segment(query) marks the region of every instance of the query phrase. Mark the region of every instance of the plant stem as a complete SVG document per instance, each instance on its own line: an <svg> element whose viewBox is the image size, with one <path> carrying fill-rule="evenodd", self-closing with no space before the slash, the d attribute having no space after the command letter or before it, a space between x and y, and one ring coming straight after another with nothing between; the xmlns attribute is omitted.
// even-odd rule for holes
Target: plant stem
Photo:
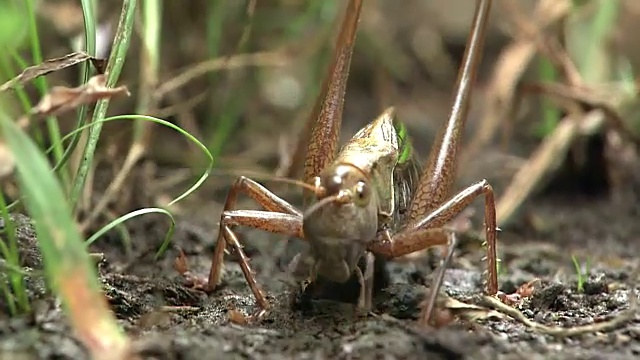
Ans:
<svg viewBox="0 0 640 360"><path fill-rule="evenodd" d="M135 16L135 9L137 4L137 0L124 0L118 27L115 36L112 50L105 73L107 78L106 83L107 88L113 87L117 82L125 61L130 42ZM102 128L102 122L98 120L103 119L106 115L109 103L109 99L101 99L96 105L92 120L93 125L89 132L89 136L77 174L71 192L70 203L74 210L84 188L86 179L92 165L95 152Z"/></svg>

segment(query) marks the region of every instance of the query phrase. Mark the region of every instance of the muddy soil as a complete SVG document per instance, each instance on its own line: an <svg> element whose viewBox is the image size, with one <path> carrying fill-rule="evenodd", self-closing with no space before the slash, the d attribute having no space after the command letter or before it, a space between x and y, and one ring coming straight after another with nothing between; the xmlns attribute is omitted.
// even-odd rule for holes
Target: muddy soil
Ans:
<svg viewBox="0 0 640 360"><path fill-rule="evenodd" d="M229 320L228 310L233 309L249 315L257 308L235 261L228 259L222 288L210 296L185 286L171 266L179 248L184 250L194 272L207 273L216 228L190 219L180 219L172 250L157 263L152 259L166 228L165 219L148 217L133 224L133 253L126 256L117 236L106 236L91 249L105 255L98 265L106 296L121 324L134 339L137 349L148 359L363 359L367 358L390 359L632 359L640 356L640 318L636 314L631 321L612 331L560 338L540 333L510 318L482 316L474 320L459 319L437 330L418 328L414 323L433 269L428 257L379 265L374 314L358 318L352 304L300 295L299 288L287 282L282 266L288 260L290 251L285 251L278 257L266 250L283 243L258 232L245 232L255 246L247 247L260 282L268 294L273 307L261 323L241 326ZM523 213L548 219L543 231L521 222L500 234L500 255L503 260L500 282L503 291L512 292L523 283L539 277L533 296L520 304L519 308L528 319L547 325L568 327L606 321L619 315L629 304L628 282L634 259L640 249L640 227L636 195L629 195L624 203L614 203L606 197L555 197L538 198ZM42 280L34 274L29 283L36 310L33 318L2 319L0 327L0 359L85 359L86 355L81 345L74 339L57 303L44 293ZM452 268L447 271L445 291L451 296L467 303L477 302L482 282L482 251L472 243L460 246ZM41 262L29 218L18 216L25 266L38 270ZM575 255L583 264L589 258L590 274L580 294L577 290L577 277L570 256ZM353 283L339 293L350 298L357 292L357 283Z"/></svg>
<svg viewBox="0 0 640 360"><path fill-rule="evenodd" d="M109 234L95 243L90 250L103 256L97 263L101 281L113 311L144 359L556 359L637 359L640 355L640 316L634 315L631 320L610 331L563 337L545 334L509 317L485 311L456 310L458 319L439 329L419 328L415 323L434 271L433 257L423 256L407 261L377 262L375 307L371 316L358 318L351 303L358 291L355 280L344 286L324 286L324 299L311 298L285 276L286 265L303 243L294 239L285 248L282 238L257 231L241 231L252 266L273 307L258 324L242 325L229 321L229 309L251 315L257 306L232 255L227 260L222 286L210 296L186 286L172 266L180 248L185 254L194 273L206 274L209 269L224 192L199 190L187 213L179 216L171 249L157 262L153 258L169 227L165 218L149 216L129 221L133 241L131 254L126 252L117 233ZM499 234L499 255L502 260L499 278L501 290L507 293L536 278L534 295L517 305L524 316L537 323L566 328L609 321L628 309L630 296L638 296L638 279L629 279L640 251L640 180L622 185L615 199L603 192L587 195L574 186L584 181L574 175L563 182L571 186L533 198L518 215L518 220ZM30 317L8 319L4 302L0 298L0 359L87 359L87 355L81 344L74 338L57 301L47 294L40 274L41 262L34 231L27 217L16 215L24 265L34 271L27 281L36 313ZM450 88L439 96L417 84L412 95L401 93L393 100L407 125L421 154L426 154L433 138L431 123L439 125L449 109ZM466 304L481 305L483 254L479 241L470 234L463 234L452 265L447 271L443 293ZM355 90L349 94L344 118L361 120L345 124L344 137L349 135L378 113L379 104L373 104L371 90ZM249 140L233 144L238 148L247 148L250 142L269 144L269 149L255 151L275 163L273 140L287 124L266 121L244 137ZM484 168L460 181L461 186L487 176L500 195L505 187ZM572 254L590 271L579 293L577 274L572 261ZM481 229L481 204L477 204L472 229ZM183 157L178 147L161 140L155 143ZM531 147L515 153L528 157ZM369 80L373 71L362 71ZM262 140L253 135L264 132Z"/></svg>

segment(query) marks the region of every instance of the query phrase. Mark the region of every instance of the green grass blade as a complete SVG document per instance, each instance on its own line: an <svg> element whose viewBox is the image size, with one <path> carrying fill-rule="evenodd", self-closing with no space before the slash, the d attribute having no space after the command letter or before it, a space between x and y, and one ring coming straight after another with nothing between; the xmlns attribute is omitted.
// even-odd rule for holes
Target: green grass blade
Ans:
<svg viewBox="0 0 640 360"><path fill-rule="evenodd" d="M205 145L192 135L178 126L165 120L150 116L144 115L119 115L110 117L100 120L96 123L86 124L83 126L75 129L63 137L62 141L66 140L78 133L93 126L97 126L97 123L101 124L112 121L123 120L134 120L155 122L155 123L166 126L177 131L202 150L209 160L209 163L203 174L200 177L191 187L169 203L168 207L184 199L196 190L208 177L213 167L213 160L214 158L212 154Z"/></svg>
<svg viewBox="0 0 640 360"><path fill-rule="evenodd" d="M8 267L17 268L21 268L21 264L15 227L13 221L10 216L4 196L0 193L0 208L4 222L4 231L8 240L8 247L0 238L0 243L2 243L2 256L5 260ZM30 313L31 309L26 288L25 280L23 274L8 270L7 274L11 289L12 301L14 305L15 314L22 313ZM11 303L8 303L11 309ZM4 282L1 278L0 281Z"/></svg>
<svg viewBox="0 0 640 360"><path fill-rule="evenodd" d="M24 69L29 66L28 62L23 58L21 57L19 53L14 50L11 53L12 59L16 62L19 68ZM34 136L38 144L44 144L44 137L39 127L34 129ZM12 77L18 74L20 72L15 70L11 72ZM32 106L28 106L30 107L24 109L24 112L27 113L31 110ZM21 84L19 88L25 88ZM30 99L29 101L28 103L30 103Z"/></svg>
<svg viewBox="0 0 640 360"><path fill-rule="evenodd" d="M127 221L135 217L153 213L156 213L166 215L171 221L170 227L165 236L165 238L160 248L155 257L156 260L165 252L169 245L175 231L176 222L172 214L167 210L160 208L145 208L143 209L135 210L112 221L103 227L95 233L86 241L87 247L109 231L117 227Z"/></svg>
<svg viewBox="0 0 640 360"><path fill-rule="evenodd" d="M138 97L137 113L142 114L148 113L153 106L153 92L158 82L158 76L160 65L160 45L162 6L162 0L144 0L142 4L143 20L144 25L142 33L143 37L143 48L141 52L140 71L141 76L140 81L140 90ZM139 141L144 133L144 123L138 123L134 125L134 141Z"/></svg>
<svg viewBox="0 0 640 360"><path fill-rule="evenodd" d="M217 58L219 54L220 46L223 36L222 31L226 14L227 0L211 0L207 7L207 27L206 32L208 48L208 54L209 58Z"/></svg>
<svg viewBox="0 0 640 360"><path fill-rule="evenodd" d="M583 293L584 277L581 266L578 260L575 255L572 255L572 260L577 276L577 291L579 293Z"/></svg>
<svg viewBox="0 0 640 360"><path fill-rule="evenodd" d="M113 358L117 359L128 350L128 342L111 313L106 300L102 294L94 266L85 250L84 242L73 219L71 209L58 179L51 170L44 155L27 135L10 119L3 115L0 119L0 126L4 140L15 158L18 184L29 214L34 221L39 245L43 256L45 271L49 285L61 298L68 316L79 337L94 358L103 358L104 354L109 354Z"/></svg>
<svg viewBox="0 0 640 360"><path fill-rule="evenodd" d="M19 85L15 87L15 92L20 102L22 109L24 113L28 113L33 106L29 98L23 85ZM0 68L2 72L2 77L8 79L15 77L16 73L10 63L10 60L4 56L0 55Z"/></svg>
<svg viewBox="0 0 640 360"><path fill-rule="evenodd" d="M124 0L121 12L118 28L116 32L111 53L106 70L106 87L111 88L115 86L117 82L125 61L130 42L135 16L135 9L137 4L137 0ZM94 125L90 129L88 141L84 150L82 160L75 178L69 199L72 207L74 209L84 188L86 179L92 165L95 152L100 136L102 128L102 122L98 121L105 117L109 103L109 99L103 99L97 102L92 121Z"/></svg>
<svg viewBox="0 0 640 360"><path fill-rule="evenodd" d="M36 0L28 0L25 2L27 7L29 22L29 29L31 45L31 51L34 63L39 64L44 61L41 50L37 22L38 17L35 10ZM55 143L59 143L59 141L61 134L57 118L49 115L46 119L46 124L50 140ZM45 96L48 91L48 85L45 77L38 77L34 82L39 91L41 96ZM61 161L63 154L63 148L60 146L55 146L53 152L56 163ZM69 181L69 174L65 172L62 168L59 173L63 180L63 185L67 185Z"/></svg>
<svg viewBox="0 0 640 360"><path fill-rule="evenodd" d="M234 86L240 74L232 73L227 76L227 80L230 85L230 89L224 98L221 108L221 115L218 119L213 131L209 130L212 135L209 142L209 147L214 157L214 167L215 162L222 153L240 118L242 110L245 106L248 91L241 91L239 86ZM252 29L252 18L249 18L236 48L236 53L241 53L245 52ZM217 21L218 28L214 30L219 33L214 38L218 40L222 30L224 11L226 5L226 0L218 0L221 8L217 11L221 14L213 14L220 17ZM218 54L220 44L211 42L210 56L213 58ZM234 92L244 93L246 95L241 97L230 95ZM251 16L251 12L248 8L247 16ZM211 74L212 83L213 85L214 74ZM214 20L210 16L210 22Z"/></svg>
<svg viewBox="0 0 640 360"><path fill-rule="evenodd" d="M12 317L17 315L18 311L12 289L9 286L3 277L0 277L0 291L3 295L7 304L8 310L9 308L9 313ZM7 273L7 271L0 271L0 274ZM1 270L5 269L0 269Z"/></svg>
<svg viewBox="0 0 640 360"><path fill-rule="evenodd" d="M602 50L604 41L606 37L613 29L618 17L618 9L621 2L614 0L597 0L598 4L597 10L594 18L588 29L586 47L582 55L581 59L577 59L578 67L580 73L584 78L585 82L589 83L602 81L600 74L596 69L598 65L593 59L598 59L598 53Z"/></svg>
<svg viewBox="0 0 640 360"><path fill-rule="evenodd" d="M560 110L555 106L551 100L543 96L541 100L542 110L542 123L535 128L535 133L539 138L543 138L553 132L560 120L561 116ZM540 80L543 82L549 82L549 83L557 81L557 71L551 61L544 57L540 57L538 61L538 68Z"/></svg>
<svg viewBox="0 0 640 360"><path fill-rule="evenodd" d="M95 0L81 0L85 33L85 47L84 51L91 56L96 56L96 25L95 4ZM54 167L54 172L59 170L67 174L66 164L79 143L80 137L75 135ZM92 65L86 62L81 65L81 84L86 84L91 75ZM87 111L87 105L83 104L78 110L77 121L76 127L82 126L86 123Z"/></svg>

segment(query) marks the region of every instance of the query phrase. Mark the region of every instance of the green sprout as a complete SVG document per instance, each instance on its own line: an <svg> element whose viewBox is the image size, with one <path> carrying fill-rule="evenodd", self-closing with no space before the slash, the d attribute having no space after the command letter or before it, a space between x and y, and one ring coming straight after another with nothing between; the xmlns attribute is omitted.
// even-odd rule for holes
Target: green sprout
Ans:
<svg viewBox="0 0 640 360"><path fill-rule="evenodd" d="M578 293L584 293L584 285L589 276L590 270L590 260L591 259L587 258L584 269L575 255L572 255L572 261L574 265L576 271L577 277L577 289Z"/></svg>

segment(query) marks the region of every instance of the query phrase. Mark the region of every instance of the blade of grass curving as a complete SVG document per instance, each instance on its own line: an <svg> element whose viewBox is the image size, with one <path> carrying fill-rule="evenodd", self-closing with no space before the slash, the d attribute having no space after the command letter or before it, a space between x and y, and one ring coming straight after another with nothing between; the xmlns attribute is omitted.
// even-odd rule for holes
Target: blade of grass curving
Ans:
<svg viewBox="0 0 640 360"><path fill-rule="evenodd" d="M144 208L133 211L118 218L110 222L95 233L85 242L87 247L109 231L115 228L134 217L155 213L166 215L170 220L170 226L165 236L164 240L155 256L155 260L162 256L168 247L175 231L176 222L172 214L167 210L160 208Z"/></svg>
<svg viewBox="0 0 640 360"><path fill-rule="evenodd" d="M122 243L124 247L125 254L130 257L133 251L131 235L128 229L123 225L120 226L117 226L115 229L118 233L120 237Z"/></svg>
<svg viewBox="0 0 640 360"><path fill-rule="evenodd" d="M72 212L63 191L58 178L52 173L45 156L32 141L18 126L5 116L0 116L0 127L4 139L16 160L16 171L19 188L29 214L34 220L38 241L43 257L45 271L49 285L61 298L70 321L79 338L87 348L94 359L104 359L106 353L110 359L123 359L128 349L128 340L117 324L101 291L96 272L72 216Z"/></svg>
<svg viewBox="0 0 640 360"><path fill-rule="evenodd" d="M40 41L37 24L37 15L35 10L36 0L27 0L26 3L29 21L29 36L31 44L31 51L34 64L40 64L44 60L41 52ZM45 119L50 141L60 144L61 134L57 118L53 116L49 116ZM40 77L34 80L35 84L39 91L41 96L45 96L48 91L48 85L45 77ZM54 146L53 154L56 163L59 163L63 154L63 149L60 145L55 147ZM70 180L69 173L65 172L63 167L58 172L62 179L65 190L68 185Z"/></svg>
<svg viewBox="0 0 640 360"><path fill-rule="evenodd" d="M213 167L213 156L205 145L192 135L180 127L165 120L145 115L119 115L101 119L95 123L87 124L68 133L61 139L64 141L79 132L96 125L98 123L102 124L110 121L125 120L130 120L151 121L168 127L175 130L192 142L205 153L209 160L209 163L205 171L201 176L191 187L169 203L167 206L170 206L180 201L195 191L207 178Z"/></svg>
<svg viewBox="0 0 640 360"><path fill-rule="evenodd" d="M114 87L117 82L125 61L130 42L135 16L135 11L137 0L124 0L119 21L107 67L105 72L107 77L106 84L108 88ZM83 191L86 179L93 162L93 158L102 129L102 124L99 120L104 119L109 105L109 99L103 99L97 102L91 123L95 126L90 127L89 138L83 152L83 156L73 184L69 199L71 206L74 210Z"/></svg>

